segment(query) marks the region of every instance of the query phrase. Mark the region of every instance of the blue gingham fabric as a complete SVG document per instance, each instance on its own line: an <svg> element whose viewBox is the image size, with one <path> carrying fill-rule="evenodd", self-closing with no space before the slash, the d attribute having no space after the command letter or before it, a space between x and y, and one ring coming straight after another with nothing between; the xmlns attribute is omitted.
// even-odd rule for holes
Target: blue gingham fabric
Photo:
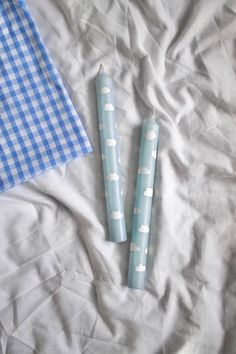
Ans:
<svg viewBox="0 0 236 354"><path fill-rule="evenodd" d="M23 0L0 0L0 7L0 191L4 191L39 174L48 169L67 162L72 159L92 151L89 141L80 119L67 93L53 62L42 41L26 5Z"/></svg>

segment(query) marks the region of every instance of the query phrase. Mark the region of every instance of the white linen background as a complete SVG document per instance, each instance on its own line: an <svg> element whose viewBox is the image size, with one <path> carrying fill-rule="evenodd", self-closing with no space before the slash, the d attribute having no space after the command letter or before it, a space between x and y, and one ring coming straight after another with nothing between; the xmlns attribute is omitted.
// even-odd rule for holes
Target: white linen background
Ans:
<svg viewBox="0 0 236 354"><path fill-rule="evenodd" d="M236 128L235 124L236 104L235 55L236 1L170 0L129 1L99 0L27 0L33 16L61 74L77 109L83 119L95 152L77 159L66 166L49 171L35 179L0 195L0 314L1 354L72 354L76 353L195 354L236 354L236 244L235 233L236 187ZM152 220L148 277L145 291L137 291L126 288L129 243L115 244L107 241L106 217L98 133L94 80L101 62L115 80L118 127L122 140L121 159L123 167L127 222L129 232L134 194L141 122L150 115L153 106L158 112L161 130L159 161Z"/></svg>

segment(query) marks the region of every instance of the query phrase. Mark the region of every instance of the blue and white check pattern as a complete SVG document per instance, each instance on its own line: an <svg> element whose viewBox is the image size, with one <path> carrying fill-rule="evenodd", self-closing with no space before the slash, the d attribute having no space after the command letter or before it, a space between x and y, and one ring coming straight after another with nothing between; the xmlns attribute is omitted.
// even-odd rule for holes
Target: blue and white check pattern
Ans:
<svg viewBox="0 0 236 354"><path fill-rule="evenodd" d="M47 169L57 166L77 157L92 151L92 149L85 131L52 60L42 41L26 5L23 0L1 0L0 5L0 191L4 191L41 173Z"/></svg>

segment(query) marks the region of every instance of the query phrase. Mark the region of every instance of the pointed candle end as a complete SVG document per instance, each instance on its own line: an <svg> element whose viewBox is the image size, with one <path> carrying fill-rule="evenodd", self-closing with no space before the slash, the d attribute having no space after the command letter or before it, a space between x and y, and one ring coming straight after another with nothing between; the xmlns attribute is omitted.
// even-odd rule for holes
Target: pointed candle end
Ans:
<svg viewBox="0 0 236 354"><path fill-rule="evenodd" d="M99 73L98 72L99 75L103 74L104 70L104 68L103 64L100 64Z"/></svg>
<svg viewBox="0 0 236 354"><path fill-rule="evenodd" d="M151 120L154 122L158 123L159 119L158 118L156 109L153 107L152 109L152 113Z"/></svg>

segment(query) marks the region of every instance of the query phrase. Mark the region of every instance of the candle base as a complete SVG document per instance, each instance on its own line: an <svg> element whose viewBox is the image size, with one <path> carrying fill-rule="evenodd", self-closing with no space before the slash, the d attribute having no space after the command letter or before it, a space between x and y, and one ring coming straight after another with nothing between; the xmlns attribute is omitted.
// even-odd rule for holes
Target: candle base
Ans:
<svg viewBox="0 0 236 354"><path fill-rule="evenodd" d="M128 287L134 289L142 290L144 289L145 279L145 274L135 275L136 274L132 274L128 275Z"/></svg>
<svg viewBox="0 0 236 354"><path fill-rule="evenodd" d="M146 274L143 268L138 265L137 264L137 255L133 255L135 254L131 255L129 263L128 276L128 287L133 289L137 289L141 290L144 289L145 279L145 274ZM137 271L137 267L138 269L140 271Z"/></svg>
<svg viewBox="0 0 236 354"><path fill-rule="evenodd" d="M119 235L119 237L112 237L112 236L111 234L109 240L110 242L119 243L126 242L127 241L127 237L124 236L122 239Z"/></svg>

